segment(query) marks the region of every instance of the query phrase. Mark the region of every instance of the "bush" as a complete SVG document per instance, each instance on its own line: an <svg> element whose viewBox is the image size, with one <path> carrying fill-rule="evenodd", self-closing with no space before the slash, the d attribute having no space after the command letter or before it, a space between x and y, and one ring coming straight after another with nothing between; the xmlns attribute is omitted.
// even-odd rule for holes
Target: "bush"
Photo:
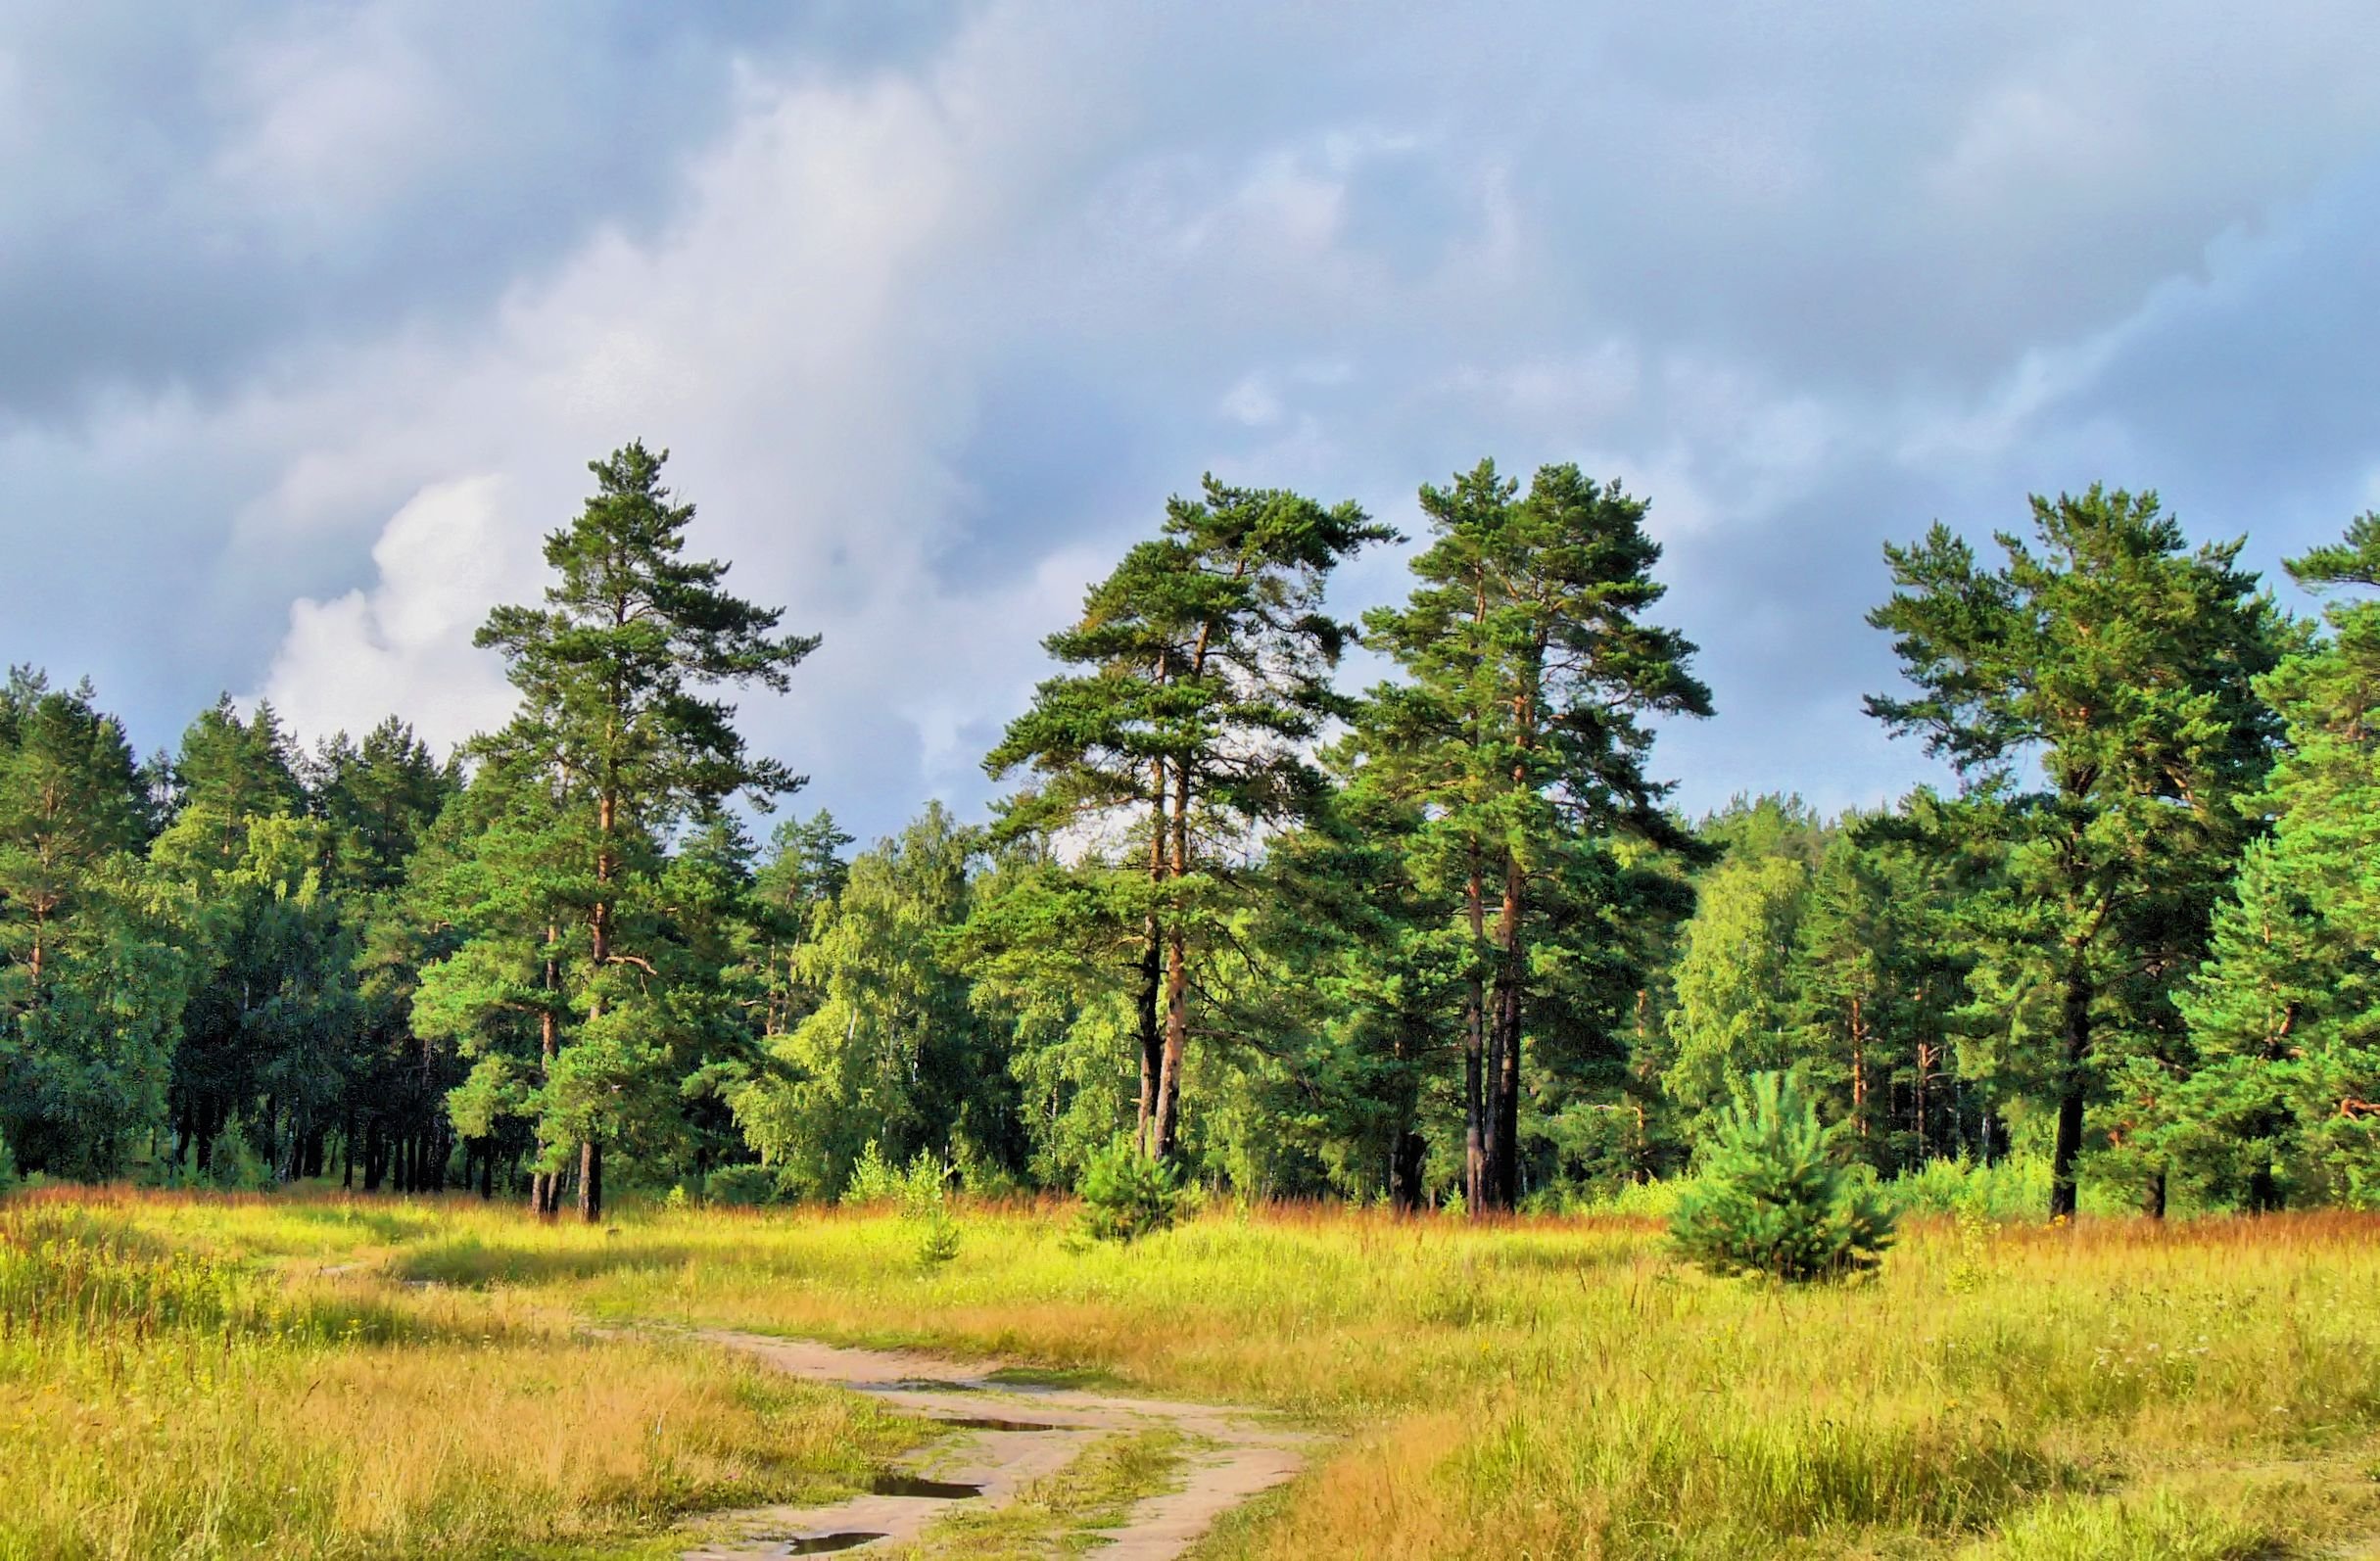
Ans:
<svg viewBox="0 0 2380 1561"><path fill-rule="evenodd" d="M847 1207L891 1202L901 1198L905 1187L902 1173L883 1155L877 1140L870 1139L854 1165L840 1201Z"/></svg>
<svg viewBox="0 0 2380 1561"><path fill-rule="evenodd" d="M1887 1184L1896 1209L1907 1215L1934 1214L1957 1215L1974 1212L1998 1220L2042 1219L2049 1201L2050 1171L2046 1157L2019 1156L1985 1165L1965 1158L1932 1159Z"/></svg>
<svg viewBox="0 0 2380 1561"><path fill-rule="evenodd" d="M1838 1131L1823 1128L1810 1102L1790 1075L1768 1072L1752 1076L1749 1097L1727 1110L1692 1184L1680 1196L1671 1230L1683 1254L1715 1274L1756 1273L1794 1283L1871 1270L1891 1240L1893 1217L1870 1180L1844 1168L1837 1152Z"/></svg>
<svg viewBox="0 0 2380 1561"><path fill-rule="evenodd" d="M1078 1192L1084 1204L1082 1222L1084 1232L1095 1240L1128 1242L1173 1225L1185 1211L1188 1195L1171 1163L1150 1159L1129 1135L1119 1135L1104 1149L1094 1153L1086 1162Z"/></svg>
<svg viewBox="0 0 2380 1561"><path fill-rule="evenodd" d="M776 1199L779 1189L776 1174L770 1167L754 1163L739 1163L721 1166L708 1174L703 1181L703 1198L708 1203L721 1206L753 1206L768 1204Z"/></svg>
<svg viewBox="0 0 2380 1561"><path fill-rule="evenodd" d="M900 1203L903 1220L916 1232L918 1261L921 1268L929 1270L947 1263L957 1256L961 1244L961 1231L950 1206L949 1188L954 1172L921 1151L901 1179Z"/></svg>

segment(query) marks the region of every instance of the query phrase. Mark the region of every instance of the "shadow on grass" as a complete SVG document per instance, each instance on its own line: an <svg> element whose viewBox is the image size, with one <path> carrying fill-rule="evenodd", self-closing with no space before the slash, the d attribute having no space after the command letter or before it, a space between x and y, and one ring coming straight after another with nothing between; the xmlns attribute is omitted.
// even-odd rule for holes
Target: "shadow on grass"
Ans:
<svg viewBox="0 0 2380 1561"><path fill-rule="evenodd" d="M693 1244L614 1237L598 1248L547 1249L489 1246L471 1238L448 1239L406 1253L391 1266L397 1278L478 1290L497 1285L529 1285L597 1278L618 1272L683 1267L703 1253Z"/></svg>

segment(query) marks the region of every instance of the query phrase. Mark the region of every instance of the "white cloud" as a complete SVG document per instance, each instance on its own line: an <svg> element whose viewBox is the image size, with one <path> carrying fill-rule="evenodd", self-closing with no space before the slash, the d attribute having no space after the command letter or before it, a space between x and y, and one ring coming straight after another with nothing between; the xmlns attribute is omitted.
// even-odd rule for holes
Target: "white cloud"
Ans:
<svg viewBox="0 0 2380 1561"><path fill-rule="evenodd" d="M494 656L472 649L471 637L496 601L533 598L537 578L534 540L507 511L505 482L486 475L427 487L394 515L371 552L377 582L323 603L302 598L291 607L289 629L262 690L298 732L366 731L387 713L406 715L426 740L447 747L507 719L513 696Z"/></svg>

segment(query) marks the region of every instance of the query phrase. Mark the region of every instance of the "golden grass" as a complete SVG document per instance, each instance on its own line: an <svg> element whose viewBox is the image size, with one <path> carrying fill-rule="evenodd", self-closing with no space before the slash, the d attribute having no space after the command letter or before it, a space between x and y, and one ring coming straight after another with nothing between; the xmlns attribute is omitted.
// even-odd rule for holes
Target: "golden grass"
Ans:
<svg viewBox="0 0 2380 1561"><path fill-rule="evenodd" d="M957 1259L924 1271L898 1220L845 1211L633 1213L608 1230L537 1223L464 1202L405 1206L130 1199L101 1211L157 1241L288 1269L359 1262L395 1278L441 1281L493 1310L689 1322L979 1351L1054 1370L1096 1370L1151 1390L1268 1404L1349 1437L1261 1520L1231 1524L1209 1551L1241 1556L2269 1556L2317 1553L2380 1530L2380 1219L2347 1214L1989 1229L1941 1221L1914 1225L1872 1283L1798 1291L1708 1279L1675 1262L1645 1221L1532 1219L1491 1228L1313 1207L1216 1213L1129 1249L1078 1250L1062 1209L969 1209ZM602 1504L610 1473L578 1488L547 1475L544 1512ZM457 1346L417 1340L357 1348L400 1357ZM410 1394L429 1403L445 1368L428 1363ZM655 1364L664 1373L728 1369L691 1356ZM717 1498L716 1484L682 1493L687 1506ZM426 1490L397 1507L437 1508Z"/></svg>
<svg viewBox="0 0 2380 1561"><path fill-rule="evenodd" d="M225 1248L242 1234L299 1236L318 1211L107 1200L82 1208L54 1204L12 1206L0 1223L0 1557L425 1556L512 1554L635 1536L702 1507L837 1493L916 1438L913 1429L847 1395L793 1384L704 1349L573 1337L553 1310L525 1297L405 1292L363 1272L324 1277L274 1274L161 1241L156 1232L205 1224Z"/></svg>

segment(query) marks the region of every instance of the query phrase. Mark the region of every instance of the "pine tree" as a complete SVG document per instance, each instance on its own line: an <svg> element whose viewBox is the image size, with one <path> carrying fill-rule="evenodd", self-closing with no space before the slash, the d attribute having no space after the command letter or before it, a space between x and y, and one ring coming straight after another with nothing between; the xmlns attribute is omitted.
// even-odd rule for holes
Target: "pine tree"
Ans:
<svg viewBox="0 0 2380 1561"><path fill-rule="evenodd" d="M188 728L171 770L173 818L149 848L153 866L181 897L181 941L194 965L171 1086L177 1162L187 1154L202 1174L214 1168L216 1140L230 1127L242 1133L242 1155L286 1174L288 1150L335 1114L346 1088L343 1040L355 1023L355 946L324 884L324 864L331 854L327 828L308 816L294 750L268 703L244 718L226 697Z"/></svg>
<svg viewBox="0 0 2380 1561"><path fill-rule="evenodd" d="M137 854L146 844L148 819L136 770L120 725L97 709L90 686L53 691L39 674L17 668L0 696L0 1128L24 1168L97 1177L116 1173L131 1146L161 1122L172 1046L177 1039L185 970Z"/></svg>
<svg viewBox="0 0 2380 1561"><path fill-rule="evenodd" d="M1365 762L1382 767L1382 786L1424 813L1414 843L1421 871L1446 894L1469 940L1462 1001L1465 1199L1473 1210L1511 1206L1518 1193L1518 1112L1531 1006L1571 1009L1575 1023L1539 1025L1541 1038L1568 1028L1583 1046L1610 1048L1618 1004L1635 988L1627 961L1596 963L1621 945L1601 938L1580 945L1576 932L1595 926L1632 881L1608 849L1613 836L1627 833L1673 851L1691 852L1694 844L1660 809L1667 787L1646 776L1651 717L1709 713L1709 693L1687 670L1694 648L1681 636L1643 621L1665 591L1651 576L1661 550L1643 530L1644 503L1564 465L1541 468L1525 497L1487 460L1447 488L1421 491L1435 540L1412 565L1421 582L1405 604L1366 615L1365 640L1395 657L1409 681L1375 691L1362 722Z"/></svg>
<svg viewBox="0 0 2380 1561"><path fill-rule="evenodd" d="M1973 1069L1958 1045L1969 965L1956 943L1957 863L1928 854L1916 840L1933 801L1920 792L1893 813L1846 817L1834 830L1814 873L1796 928L1791 980L1798 1009L1799 1048L1809 1078L1825 1086L1862 1158L1881 1169L1914 1169L1929 1158L1979 1146L1986 1138L1980 1112L1988 1097L1969 1086Z"/></svg>
<svg viewBox="0 0 2380 1561"><path fill-rule="evenodd" d="M476 642L501 651L522 704L517 717L476 748L483 761L508 767L551 802L531 852L576 879L547 903L551 926L573 925L585 940L563 972L571 1005L571 1034L543 1070L537 1107L551 1177L566 1144L577 1144L581 1214L600 1218L602 1145L625 1128L615 1104L667 1050L667 1009L651 992L653 914L642 899L660 871L661 843L671 828L739 793L765 802L801 784L780 761L749 754L720 689L753 686L782 691L816 639L776 633L781 615L726 591L727 564L683 557L693 505L678 502L660 481L665 455L634 443L590 466L598 488L572 524L547 536L544 555L558 577L540 606L501 605L491 613Z"/></svg>
<svg viewBox="0 0 2380 1561"><path fill-rule="evenodd" d="M414 1032L409 1017L421 965L438 934L410 920L404 888L411 862L459 783L452 765L440 763L405 721L391 715L357 744L342 732L322 741L305 768L309 807L323 825L325 883L336 914L355 941L357 1017L340 1068L348 1087L335 1123L344 1152L343 1184L353 1187L357 1150L362 1149L366 1188L376 1190L388 1171L397 1170L400 1193L443 1188L450 1155L445 1094L460 1080L457 1061ZM298 1151L302 1176L325 1173L329 1122L314 1122ZM476 1158L483 1187L493 1179L491 1145L465 1141L465 1181Z"/></svg>
<svg viewBox="0 0 2380 1561"><path fill-rule="evenodd" d="M1999 984L2054 992L2057 1042L2039 1072L2056 1106L2051 1213L2073 1213L2086 1108L2119 1067L2129 1080L2116 1128L2166 1110L2165 1089L2185 1066L2173 992L2205 949L2212 907L2250 832L2236 805L2263 774L2275 727L2253 683L2275 663L2282 629L2252 574L2237 567L2238 542L2192 550L2154 497L2094 488L2082 496L2033 500L2033 540L2000 534L2005 564L1984 570L1972 547L1937 523L1921 544L1885 548L1898 590L1869 620L1891 633L1915 697L1870 697L1870 712L1951 761L1970 787L1961 819L2006 850L2002 886L1975 902L1973 922ZM2147 1167L2150 1207L2162 1207L2163 1168Z"/></svg>
<svg viewBox="0 0 2380 1561"><path fill-rule="evenodd" d="M1839 1129L1823 1128L1814 1106L1792 1074L1767 1071L1750 1076L1745 1097L1723 1112L1707 1151L1697 1159L1698 1177L1683 1196L1672 1221L1673 1234L1685 1254L1718 1274L1751 1274L1790 1282L1845 1277L1872 1269L1892 1239L1893 1218L1875 1191L1843 1168Z"/></svg>
<svg viewBox="0 0 2380 1561"><path fill-rule="evenodd" d="M1392 536L1350 502L1328 507L1287 492L1231 488L1207 477L1200 498L1170 498L1159 537L1132 547L1114 573L1089 591L1080 621L1044 641L1054 658L1077 670L1047 680L984 763L995 780L1028 768L1040 780L1007 808L1006 830L1087 831L1137 861L1146 882L1139 909L1140 1144L1160 1159L1174 1154L1195 990L1191 967L1207 958L1220 921L1247 895L1233 856L1261 830L1301 817L1320 795L1323 783L1308 750L1326 723L1351 709L1329 683L1347 633L1321 606L1331 569L1365 544Z"/></svg>
<svg viewBox="0 0 2380 1561"><path fill-rule="evenodd" d="M2380 599L2337 602L2326 611L2327 638L2287 657L2259 686L2286 723L2284 752L2252 810L2273 820L2273 835L2251 850L2215 920L2213 953L2180 1002L2203 1061L2175 1113L2178 1148L2211 1176L2214 1191L2259 1207L2276 1207L2296 1194L2324 1193L2367 1204L2380 1199ZM2290 561L2291 574L2309 589L2380 588L2380 515L2355 521L2343 542Z"/></svg>

